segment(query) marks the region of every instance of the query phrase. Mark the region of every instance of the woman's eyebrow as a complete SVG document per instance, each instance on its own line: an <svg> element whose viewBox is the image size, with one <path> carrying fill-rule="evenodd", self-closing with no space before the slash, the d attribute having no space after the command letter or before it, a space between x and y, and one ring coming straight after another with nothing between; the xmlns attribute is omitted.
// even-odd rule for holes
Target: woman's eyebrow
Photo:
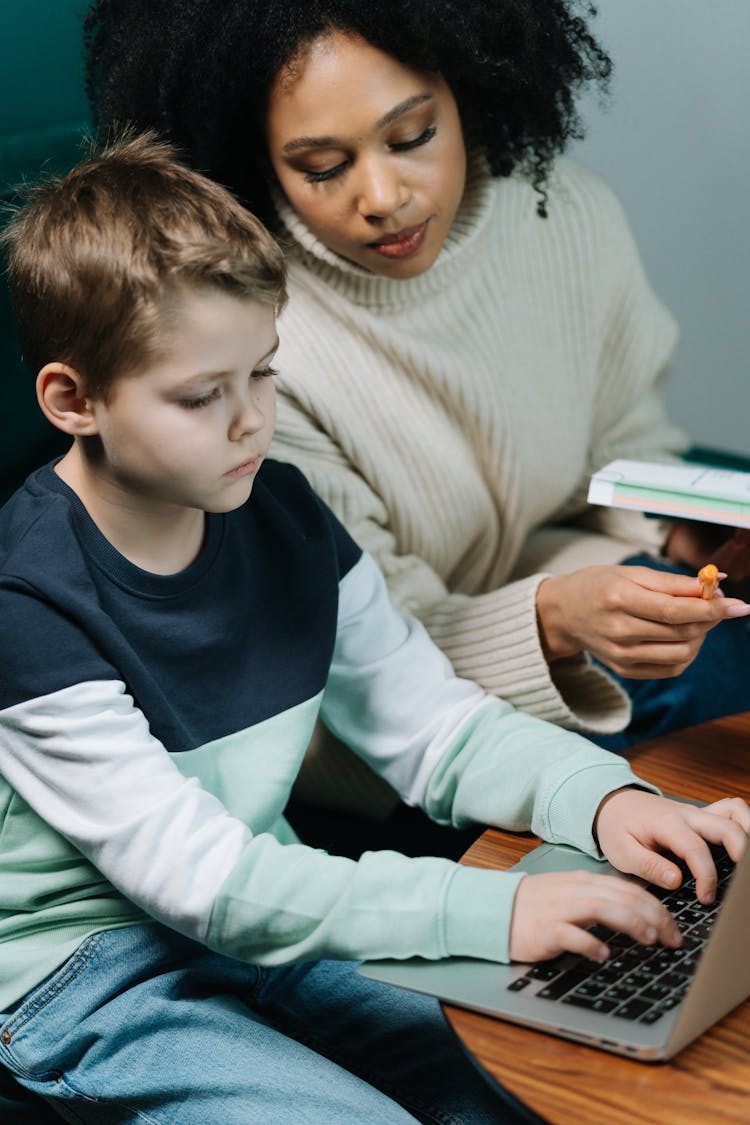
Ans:
<svg viewBox="0 0 750 1125"><path fill-rule="evenodd" d="M425 93L411 96L396 105L374 123L377 129L381 129L392 123L393 121L433 98L432 94ZM340 138L332 136L320 136L316 137L302 137L294 139L283 146L282 151L286 156L301 149L316 148L321 149L338 147L341 143Z"/></svg>
<svg viewBox="0 0 750 1125"><path fill-rule="evenodd" d="M406 99L391 109L382 117L376 122L376 127L380 129L392 123L394 120L415 108L431 100L434 95L426 93L419 95L414 95Z"/></svg>

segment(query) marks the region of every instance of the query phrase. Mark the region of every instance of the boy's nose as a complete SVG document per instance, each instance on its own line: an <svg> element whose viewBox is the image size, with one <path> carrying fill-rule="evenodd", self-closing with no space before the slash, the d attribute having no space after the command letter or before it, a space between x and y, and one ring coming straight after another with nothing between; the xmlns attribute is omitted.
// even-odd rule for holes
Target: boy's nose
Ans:
<svg viewBox="0 0 750 1125"><path fill-rule="evenodd" d="M266 418L264 413L253 399L252 395L248 395L237 407L230 422L229 433L230 440L235 441L241 440L244 436L258 432L264 426Z"/></svg>
<svg viewBox="0 0 750 1125"><path fill-rule="evenodd" d="M368 159L363 159L359 169L357 205L358 212L366 218L385 218L397 212L411 197L410 190L403 180L396 165L386 157L373 157Z"/></svg>

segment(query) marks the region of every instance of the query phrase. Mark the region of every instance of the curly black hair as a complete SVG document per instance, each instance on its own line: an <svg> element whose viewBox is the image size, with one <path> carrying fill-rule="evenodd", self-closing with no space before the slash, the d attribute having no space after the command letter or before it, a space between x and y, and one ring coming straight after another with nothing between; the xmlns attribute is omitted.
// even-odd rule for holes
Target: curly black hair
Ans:
<svg viewBox="0 0 750 1125"><path fill-rule="evenodd" d="M516 168L527 174L539 194L538 213L546 215L546 180L553 157L582 132L574 98L579 88L592 80L605 90L612 63L588 30L587 21L597 10L590 4L567 0L266 0L94 0L85 21L87 90L98 132L109 134L126 124L155 129L177 144L191 163L233 190L270 227L277 225L269 191L270 174L263 124L269 91L279 70L295 61L311 41L332 30L355 33L413 69L440 72L457 100L467 144L483 151L494 175L507 176Z"/></svg>

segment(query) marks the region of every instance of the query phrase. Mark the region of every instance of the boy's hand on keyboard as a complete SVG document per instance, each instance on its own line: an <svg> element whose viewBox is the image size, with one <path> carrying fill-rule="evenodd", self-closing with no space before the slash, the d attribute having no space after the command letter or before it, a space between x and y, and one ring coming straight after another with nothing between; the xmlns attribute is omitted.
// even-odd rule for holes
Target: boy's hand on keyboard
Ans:
<svg viewBox="0 0 750 1125"><path fill-rule="evenodd" d="M585 927L599 923L615 931L623 931L638 941L649 945L658 942L672 948L678 947L683 939L671 914L657 899L638 884L608 875L577 871L529 875L521 880L516 891L511 922L509 952L512 960L521 961L547 960L563 952L579 953L595 961L605 961L609 954L609 947Z"/></svg>
<svg viewBox="0 0 750 1125"><path fill-rule="evenodd" d="M740 798L726 798L703 808L671 800L631 788L611 792L601 803L595 819L594 830L603 854L619 870L637 875L663 888L675 888L682 882L682 870L660 852L670 851L685 862L695 878L697 897L703 905L713 902L716 892L716 870L709 845L722 845L735 863L744 853L750 828L750 807Z"/></svg>

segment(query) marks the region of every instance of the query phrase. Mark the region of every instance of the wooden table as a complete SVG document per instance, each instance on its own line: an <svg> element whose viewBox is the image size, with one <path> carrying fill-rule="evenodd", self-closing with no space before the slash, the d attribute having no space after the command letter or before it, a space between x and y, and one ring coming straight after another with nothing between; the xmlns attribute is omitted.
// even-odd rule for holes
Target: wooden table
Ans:
<svg viewBox="0 0 750 1125"><path fill-rule="evenodd" d="M638 1062L448 1005L443 1009L455 1032L481 1067L551 1125L718 1125L730 1122L745 1125L750 1121L750 1000L667 1063ZM725 795L740 795L750 802L750 713L708 723L641 745L627 754L635 772L664 791L709 801ZM539 842L534 836L509 834L489 829L471 847L461 861L477 867L506 868Z"/></svg>

